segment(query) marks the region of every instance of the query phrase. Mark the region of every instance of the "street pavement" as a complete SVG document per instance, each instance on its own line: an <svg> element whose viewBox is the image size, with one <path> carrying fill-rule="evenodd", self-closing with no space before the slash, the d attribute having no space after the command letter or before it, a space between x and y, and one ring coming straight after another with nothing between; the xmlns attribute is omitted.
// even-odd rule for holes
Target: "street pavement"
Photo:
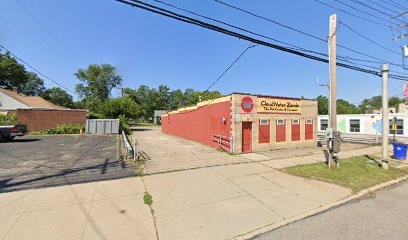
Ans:
<svg viewBox="0 0 408 240"><path fill-rule="evenodd" d="M379 191L373 195L362 198L317 215L307 218L256 237L252 240L276 240L280 239L303 240L307 239L320 240L332 239L363 240L361 239L381 240L385 239L390 240L399 240L408 239L408 226L407 222L408 210L408 183L407 182Z"/></svg>

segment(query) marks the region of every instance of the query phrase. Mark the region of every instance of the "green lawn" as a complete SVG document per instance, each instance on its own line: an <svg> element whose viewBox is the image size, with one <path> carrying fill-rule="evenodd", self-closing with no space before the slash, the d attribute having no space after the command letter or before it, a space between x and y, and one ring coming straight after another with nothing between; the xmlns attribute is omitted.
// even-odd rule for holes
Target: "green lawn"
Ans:
<svg viewBox="0 0 408 240"><path fill-rule="evenodd" d="M353 192L357 192L361 190L378 184L384 182L395 179L404 175L408 174L408 168L401 169L391 168L384 170L374 163L370 162L372 158L369 156L362 156L341 160L340 169L332 170L324 163L320 163L296 166L284 169L285 172L291 174L333 183L347 187L353 190Z"/></svg>

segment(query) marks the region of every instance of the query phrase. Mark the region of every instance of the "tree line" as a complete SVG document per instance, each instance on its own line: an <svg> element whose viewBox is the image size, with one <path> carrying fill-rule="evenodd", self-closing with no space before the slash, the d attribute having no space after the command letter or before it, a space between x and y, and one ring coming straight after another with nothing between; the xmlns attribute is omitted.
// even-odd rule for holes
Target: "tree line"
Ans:
<svg viewBox="0 0 408 240"><path fill-rule="evenodd" d="M132 119L144 121L152 120L154 114L154 110L171 110L186 106L194 105L198 102L217 98L222 96L219 91L199 91L189 88L184 91L179 89L171 90L167 85L161 85L157 88L153 88L145 85L141 85L137 88L121 88L123 80L115 67L109 64L91 64L86 68L77 70L74 74L80 83L75 86L75 91L79 97L78 101L74 101L73 97L63 89L59 87L46 88L43 80L35 73L29 71L12 56L8 53L0 53L0 87L11 90L15 89L20 93L30 96L39 96L57 105L69 108L89 109L91 118L113 118ZM355 114L364 113L368 110L373 109L381 109L382 96L375 96L368 99L364 99L360 104L356 105L342 99L337 99L337 114ZM326 96L319 95L316 99L318 102L318 114L323 115L328 114L328 100ZM404 100L397 97L393 97L389 99L389 107L398 107ZM121 97L112 97L112 89L121 89Z"/></svg>
<svg viewBox="0 0 408 240"><path fill-rule="evenodd" d="M179 89L171 90L167 85L161 85L157 88L153 88L145 85L141 85L137 88L121 88L123 80L115 67L109 64L91 64L86 68L79 69L74 74L80 83L75 86L75 91L79 98L76 102L67 91L59 87L46 88L43 80L35 73L29 71L12 56L8 53L0 53L0 87L5 89L16 90L20 93L29 96L39 96L57 105L69 108L89 109L91 118L118 118L135 119L145 121L152 119L155 110L172 110L177 108L196 104L197 102L221 97L220 91L199 91L189 88L184 91ZM114 88L121 89L121 97L112 97L112 92Z"/></svg>
<svg viewBox="0 0 408 240"><path fill-rule="evenodd" d="M379 110L382 106L382 96L378 95L379 96L374 96L370 98L363 99L361 103L357 105L351 103L343 99L337 99L337 114L363 114L372 110ZM318 115L328 115L328 97L320 95L316 99L318 102ZM406 102L402 99L397 97L391 97L388 102L390 108L398 108L399 104Z"/></svg>

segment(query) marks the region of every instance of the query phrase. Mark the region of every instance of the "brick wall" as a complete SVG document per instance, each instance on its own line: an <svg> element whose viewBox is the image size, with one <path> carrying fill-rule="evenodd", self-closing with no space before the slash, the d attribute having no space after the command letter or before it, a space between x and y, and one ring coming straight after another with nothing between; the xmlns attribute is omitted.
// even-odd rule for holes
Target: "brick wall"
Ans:
<svg viewBox="0 0 408 240"><path fill-rule="evenodd" d="M18 123L27 125L28 131L37 131L45 129L53 128L59 125L64 124L86 124L86 116L87 112L83 110L50 110L28 109L18 109L17 112L17 119Z"/></svg>
<svg viewBox="0 0 408 240"><path fill-rule="evenodd" d="M171 113L166 116L162 116L162 132L168 134L177 136L199 142L214 147L219 148L218 143L212 140L212 134L222 135L220 136L230 137L231 129L231 101L224 101L226 102L212 103L196 109L173 114ZM224 117L225 123L223 120Z"/></svg>

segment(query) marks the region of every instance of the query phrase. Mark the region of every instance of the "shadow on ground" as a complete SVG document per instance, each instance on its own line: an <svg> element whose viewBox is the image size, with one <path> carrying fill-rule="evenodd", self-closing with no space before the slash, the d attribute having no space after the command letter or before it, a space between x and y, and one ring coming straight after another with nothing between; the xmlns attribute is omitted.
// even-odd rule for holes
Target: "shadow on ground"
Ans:
<svg viewBox="0 0 408 240"><path fill-rule="evenodd" d="M132 176L136 176L135 167L131 164L119 160L117 136L106 136L54 136L40 137L36 140L28 138L23 138L18 142L0 143L0 192L4 192L34 188L89 182L95 181L117 179Z"/></svg>

